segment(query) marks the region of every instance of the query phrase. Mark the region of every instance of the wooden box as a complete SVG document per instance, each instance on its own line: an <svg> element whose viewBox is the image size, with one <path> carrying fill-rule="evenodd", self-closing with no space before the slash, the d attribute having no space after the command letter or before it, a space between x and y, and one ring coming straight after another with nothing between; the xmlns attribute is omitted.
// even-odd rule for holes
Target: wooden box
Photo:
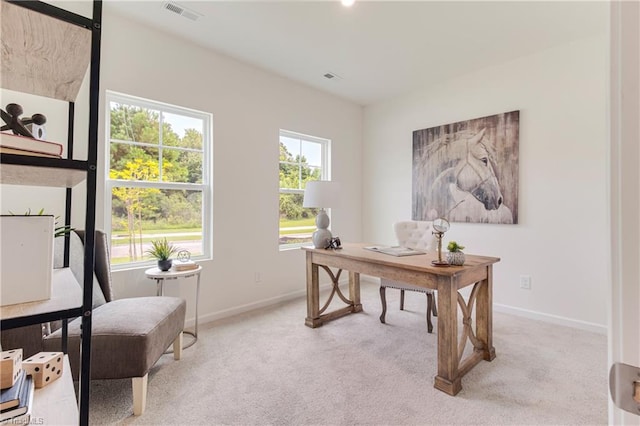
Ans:
<svg viewBox="0 0 640 426"><path fill-rule="evenodd" d="M2 215L0 219L0 306L50 299L51 294L51 284L53 261L54 217L48 215L6 216Z"/></svg>
<svg viewBox="0 0 640 426"><path fill-rule="evenodd" d="M6 389L12 387L15 383L22 369L22 348L0 352L0 389Z"/></svg>
<svg viewBox="0 0 640 426"><path fill-rule="evenodd" d="M62 375L64 354L61 352L40 352L23 361L22 366L27 374L31 374L34 380L35 386L37 388L41 388L54 381Z"/></svg>

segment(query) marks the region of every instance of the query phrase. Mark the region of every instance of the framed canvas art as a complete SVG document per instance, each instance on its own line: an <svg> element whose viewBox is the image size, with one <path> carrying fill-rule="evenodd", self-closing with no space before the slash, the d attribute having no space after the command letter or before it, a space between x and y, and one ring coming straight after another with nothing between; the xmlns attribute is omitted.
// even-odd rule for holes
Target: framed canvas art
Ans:
<svg viewBox="0 0 640 426"><path fill-rule="evenodd" d="M519 149L519 110L413 131L412 219L429 221L442 216L452 222L514 224L518 223L518 171Z"/></svg>

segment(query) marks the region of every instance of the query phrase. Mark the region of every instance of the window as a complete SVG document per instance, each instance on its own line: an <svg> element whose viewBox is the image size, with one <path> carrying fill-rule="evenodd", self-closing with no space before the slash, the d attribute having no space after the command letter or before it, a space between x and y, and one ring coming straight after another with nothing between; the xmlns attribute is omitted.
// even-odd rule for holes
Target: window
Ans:
<svg viewBox="0 0 640 426"><path fill-rule="evenodd" d="M109 151L106 184L105 223L111 234L111 262L114 267L132 266L149 263L150 259L146 253L151 241L164 238L183 250L188 250L194 259L209 257L211 252L211 206L210 159L212 132L212 118L210 114L107 91L107 103L106 138Z"/></svg>
<svg viewBox="0 0 640 426"><path fill-rule="evenodd" d="M279 144L280 153L279 164L279 241L280 249L294 248L310 243L312 234L316 228L315 219L318 209L308 209L302 207L306 182L314 180L329 180L329 158L330 140L281 130Z"/></svg>

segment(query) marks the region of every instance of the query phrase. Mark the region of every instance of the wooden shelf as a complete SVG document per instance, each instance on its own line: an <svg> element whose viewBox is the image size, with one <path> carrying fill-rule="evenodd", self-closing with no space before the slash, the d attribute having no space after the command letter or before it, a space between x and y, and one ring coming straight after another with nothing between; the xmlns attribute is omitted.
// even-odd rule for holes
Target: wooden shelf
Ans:
<svg viewBox="0 0 640 426"><path fill-rule="evenodd" d="M72 188L86 179L86 175L87 161L72 160L25 156L10 154L0 154L0 184L24 185L53 187Z"/></svg>
<svg viewBox="0 0 640 426"><path fill-rule="evenodd" d="M71 102L75 101L79 90L88 68L91 56L91 32L81 27L1 0L0 5L0 21L2 45L2 54L0 64L0 86L3 88Z"/></svg>
<svg viewBox="0 0 640 426"><path fill-rule="evenodd" d="M52 287L51 298L47 300L17 304L0 307L0 320L4 321L24 317L36 317L40 315L75 309L79 309L82 305L82 289L69 268L53 269L52 280Z"/></svg>
<svg viewBox="0 0 640 426"><path fill-rule="evenodd" d="M57 425L69 425L78 423L79 415L78 406L69 362L68 355L65 355L63 363L63 372L61 377L46 386L35 391L31 418L32 424Z"/></svg>

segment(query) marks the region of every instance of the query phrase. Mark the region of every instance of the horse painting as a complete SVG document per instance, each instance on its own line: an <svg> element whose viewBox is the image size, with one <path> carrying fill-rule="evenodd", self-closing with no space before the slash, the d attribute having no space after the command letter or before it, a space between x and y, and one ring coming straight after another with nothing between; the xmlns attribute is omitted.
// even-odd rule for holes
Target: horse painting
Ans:
<svg viewBox="0 0 640 426"><path fill-rule="evenodd" d="M445 217L451 222L473 222L509 224L517 222L518 128L519 115L517 111L413 132L413 220L432 220L438 217Z"/></svg>

